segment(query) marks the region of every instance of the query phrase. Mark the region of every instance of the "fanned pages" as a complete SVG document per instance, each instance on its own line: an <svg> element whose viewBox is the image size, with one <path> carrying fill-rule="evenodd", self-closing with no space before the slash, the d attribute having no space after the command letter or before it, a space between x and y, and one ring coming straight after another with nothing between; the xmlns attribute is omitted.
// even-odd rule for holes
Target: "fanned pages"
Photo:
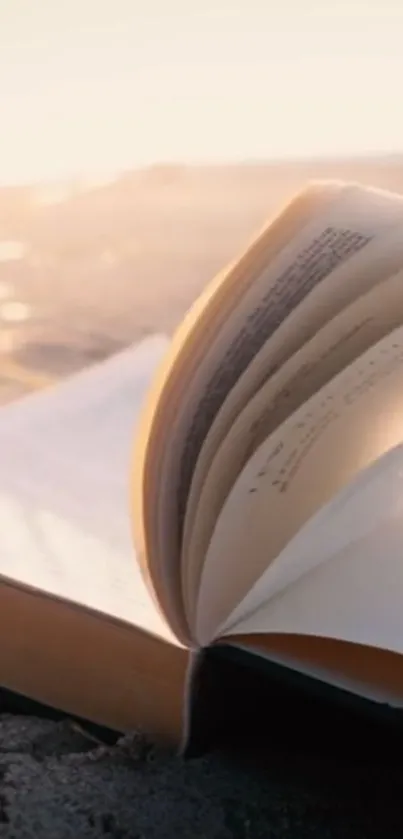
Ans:
<svg viewBox="0 0 403 839"><path fill-rule="evenodd" d="M196 533L202 517L205 529L207 513L200 497L202 486L205 497L208 493L206 483L208 472L221 444L229 438L231 426L242 416L242 409L253 400L253 396L276 371L281 371L288 359L295 353L330 320L361 295L370 290L396 271L403 263L403 244L399 226L394 224L391 231L376 236L358 252L329 274L293 311L264 345L230 392L217 415L203 444L195 469L187 505L185 527L182 549L184 573L191 575L200 562L206 547L205 541L200 547L200 552L195 554ZM190 610L194 609L194 594L199 577L197 570L194 577L184 584L184 593L186 601L191 596ZM212 516L217 516L219 507L211 506ZM251 442L249 437L247 450L252 453ZM187 585L193 592L193 597L187 589ZM208 495L212 506L213 496ZM214 492L217 498L217 485ZM188 563L187 556L193 559Z"/></svg>
<svg viewBox="0 0 403 839"><path fill-rule="evenodd" d="M214 281L189 314L174 339L170 353L151 394L139 437L136 455L140 468L135 474L133 489L133 511L136 524L136 538L141 556L145 557L150 579L169 622L182 639L190 639L190 630L185 618L180 590L180 543L188 491L194 466L204 438L221 403L237 379L265 340L265 328L261 322L258 333L252 318L269 321L278 316L278 294L283 295L285 306L292 308L337 262L361 247L374 229L374 221L366 227L367 232L332 238L332 232L326 233L327 226L339 218L345 202L344 193L354 191L355 187L344 188L336 183L311 187L299 195L271 225L266 228L244 256ZM290 261L295 246L301 258L317 264L322 253L322 264L296 295L288 298ZM329 259L329 249L334 246L334 253ZM295 237L299 245L290 246ZM169 446L165 438L169 427ZM317 245L317 237L322 236L321 244ZM320 249L315 261L314 250Z"/></svg>
<svg viewBox="0 0 403 839"><path fill-rule="evenodd" d="M333 377L376 341L401 324L403 319L403 272L399 272L360 297L322 328L297 352L293 355L273 374L239 414L216 453L200 494L191 531L191 540L184 544L183 572L188 574L188 586L183 593L190 614L194 612L202 567L217 518L227 496L242 468L258 447L290 414L302 405Z"/></svg>
<svg viewBox="0 0 403 839"><path fill-rule="evenodd" d="M197 635L201 643L208 642L242 597L307 520L341 488L355 477L359 472L401 441L403 434L401 419L403 404L403 327L399 327L372 347L313 396L271 434L251 458L235 483L220 514L207 553L202 574L197 607Z"/></svg>

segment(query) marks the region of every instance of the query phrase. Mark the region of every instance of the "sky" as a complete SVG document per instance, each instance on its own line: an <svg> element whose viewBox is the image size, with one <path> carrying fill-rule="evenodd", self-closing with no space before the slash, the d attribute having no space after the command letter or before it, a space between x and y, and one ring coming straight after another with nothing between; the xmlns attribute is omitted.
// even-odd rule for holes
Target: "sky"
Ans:
<svg viewBox="0 0 403 839"><path fill-rule="evenodd" d="M213 162L323 155L364 154L374 152L403 152L403 46L403 0L194 0L0 0L0 183L101 175L162 161Z"/></svg>

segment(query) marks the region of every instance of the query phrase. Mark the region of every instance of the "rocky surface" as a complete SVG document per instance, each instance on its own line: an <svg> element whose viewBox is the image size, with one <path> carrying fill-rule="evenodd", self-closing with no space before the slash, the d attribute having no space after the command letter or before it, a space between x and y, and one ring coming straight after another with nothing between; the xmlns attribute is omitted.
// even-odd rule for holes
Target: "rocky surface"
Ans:
<svg viewBox="0 0 403 839"><path fill-rule="evenodd" d="M228 755L216 753L198 760L184 761L171 754L159 751L139 735L124 737L111 747L100 742L92 734L71 721L54 722L49 720L5 714L0 717L0 836L9 839L79 839L83 837L119 839L259 839L373 839L402 836L403 816L401 805L403 770L379 765L351 766L304 755L272 753L264 766L249 761L237 762Z"/></svg>

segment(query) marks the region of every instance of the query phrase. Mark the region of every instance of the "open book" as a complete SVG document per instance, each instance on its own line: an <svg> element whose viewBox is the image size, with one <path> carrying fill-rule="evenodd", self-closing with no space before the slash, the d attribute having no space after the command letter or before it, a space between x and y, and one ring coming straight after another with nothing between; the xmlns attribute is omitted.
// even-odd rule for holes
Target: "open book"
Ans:
<svg viewBox="0 0 403 839"><path fill-rule="evenodd" d="M241 650L255 660L273 662L365 699L399 708L403 702L403 197L352 184L318 183L304 190L265 228L241 257L212 282L190 311L171 342L160 335L58 386L3 408L0 414L1 477L0 490L0 683L7 688L121 731L138 725L166 739L186 743L195 672L203 651L216 645Z"/></svg>

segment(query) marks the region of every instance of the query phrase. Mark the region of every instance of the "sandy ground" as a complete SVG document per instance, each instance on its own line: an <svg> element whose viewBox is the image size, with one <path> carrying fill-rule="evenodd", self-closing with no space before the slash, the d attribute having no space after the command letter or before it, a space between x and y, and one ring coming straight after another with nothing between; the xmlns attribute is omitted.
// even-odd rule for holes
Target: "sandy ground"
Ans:
<svg viewBox="0 0 403 839"><path fill-rule="evenodd" d="M35 207L32 195L0 192L0 235L23 241L26 251L23 261L0 259L0 362L0 400L6 403L40 384L40 378L65 376L155 331L171 331L210 276L236 253L274 207L309 177L353 177L398 190L403 182L402 160L358 165L354 163L298 167L248 167L243 171L163 171L131 176L96 193L75 196L53 206ZM402 784L403 771L375 765L360 767L312 758L309 754L271 753L264 768L237 762L228 755L216 754L186 763L173 756L147 747L136 737L109 747L98 745L67 722L3 715L0 719L0 837L58 839L104 836L114 839L203 839L370 839L403 836ZM10 323L2 301L23 303L28 317Z"/></svg>
<svg viewBox="0 0 403 839"><path fill-rule="evenodd" d="M83 837L119 839L239 839L381 839L402 836L403 820L401 797L403 771L375 765L357 766L316 759L306 755L271 753L264 768L220 753L186 762L170 754L161 752L138 736L125 737L112 747L95 743L84 731L77 730L69 721L61 722L3 715L0 720L0 836L9 839L79 839Z"/></svg>

